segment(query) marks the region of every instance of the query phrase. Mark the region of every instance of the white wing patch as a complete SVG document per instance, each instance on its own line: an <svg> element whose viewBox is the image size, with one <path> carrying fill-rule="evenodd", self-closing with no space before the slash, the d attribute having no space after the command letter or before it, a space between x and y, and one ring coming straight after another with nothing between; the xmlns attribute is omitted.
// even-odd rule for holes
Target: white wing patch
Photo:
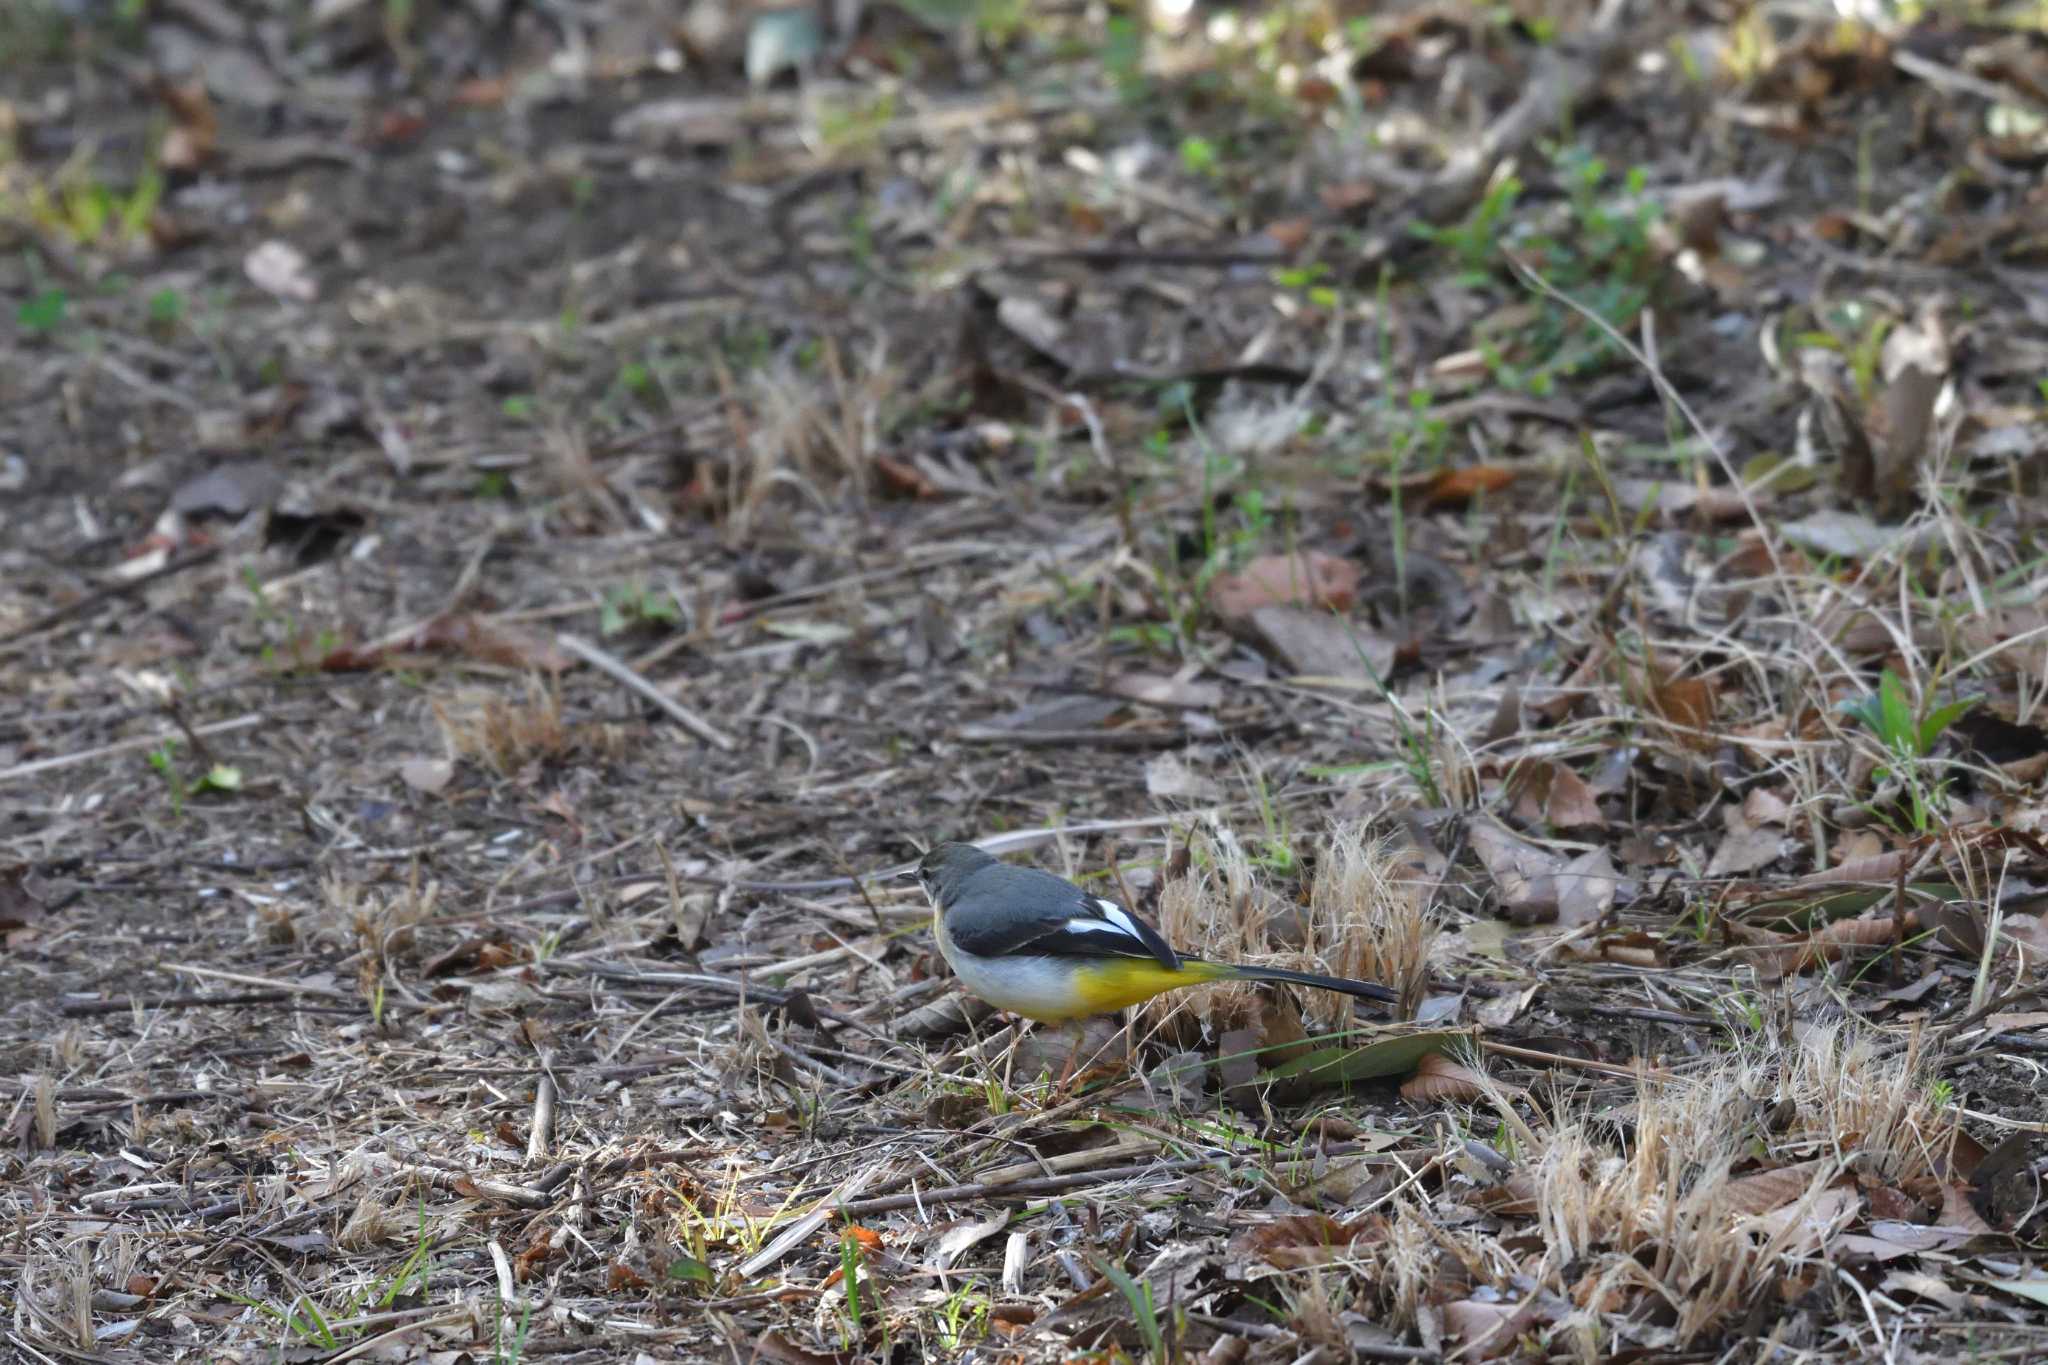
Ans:
<svg viewBox="0 0 2048 1365"><path fill-rule="evenodd" d="M1135 945L1141 949L1146 947L1139 936L1117 924L1089 918L1075 918L1067 921L1064 926L1065 933L1111 941L1124 946Z"/></svg>
<svg viewBox="0 0 2048 1365"><path fill-rule="evenodd" d="M1143 943L1144 937L1130 913L1117 903L1104 898L1092 897L1090 902L1108 922L1126 936Z"/></svg>

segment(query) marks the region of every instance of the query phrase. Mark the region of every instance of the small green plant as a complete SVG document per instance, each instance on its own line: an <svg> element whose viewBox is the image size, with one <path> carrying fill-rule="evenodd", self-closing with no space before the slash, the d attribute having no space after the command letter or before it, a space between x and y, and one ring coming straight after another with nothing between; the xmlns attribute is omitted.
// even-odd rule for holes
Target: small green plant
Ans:
<svg viewBox="0 0 2048 1365"><path fill-rule="evenodd" d="M1449 251L1466 273L1466 284L1481 282L1500 266L1499 248L1510 214L1523 189L1521 182L1511 174L1497 178L1489 187L1485 195L1460 224L1446 226L1415 224L1410 229L1418 236Z"/></svg>
<svg viewBox="0 0 2048 1365"><path fill-rule="evenodd" d="M154 292L147 301L147 314L150 325L157 330L170 330L185 318L186 302L183 294L174 289L166 288Z"/></svg>
<svg viewBox="0 0 2048 1365"><path fill-rule="evenodd" d="M38 292L18 305L16 315L18 324L25 331L40 335L48 335L55 332L64 323L68 310L68 297L62 289L51 287Z"/></svg>
<svg viewBox="0 0 2048 1365"><path fill-rule="evenodd" d="M949 1295L940 1311L940 1344L948 1355L956 1355L965 1350L971 1342L986 1335L990 1311L990 1297L971 1284L962 1284Z"/></svg>
<svg viewBox="0 0 2048 1365"><path fill-rule="evenodd" d="M1908 698L1903 681L1888 667L1882 674L1876 692L1840 704L1841 711L1860 724L1878 740L1892 761L1875 769L1873 776L1880 782L1896 778L1906 792L1910 825L1917 833L1928 833L1947 794L1947 777L1930 775L1928 759L1945 729L1975 705L1976 698L1953 701L1925 711L1917 710Z"/></svg>
<svg viewBox="0 0 2048 1365"><path fill-rule="evenodd" d="M821 145L832 152L847 154L875 152L881 148L883 139L897 112L896 95L893 90L884 90L875 95L821 104L817 118L817 135Z"/></svg>
<svg viewBox="0 0 2048 1365"><path fill-rule="evenodd" d="M176 740L166 739L156 748L147 754L146 761L164 781L174 816L181 816L187 792L185 781L176 759Z"/></svg>
<svg viewBox="0 0 2048 1365"><path fill-rule="evenodd" d="M642 627L672 628L681 622L680 610L671 594L636 583L615 586L607 592L601 609L600 630L602 635L609 637Z"/></svg>
<svg viewBox="0 0 2048 1365"><path fill-rule="evenodd" d="M1300 296L1303 302L1322 312L1335 312L1341 304L1341 296L1335 287L1322 282L1331 272L1330 266L1323 262L1313 262L1300 266L1276 269L1273 276L1276 285Z"/></svg>
<svg viewBox="0 0 2048 1365"><path fill-rule="evenodd" d="M1220 162L1219 154L1214 144L1205 138L1191 135L1183 138L1179 148L1182 165L1191 175L1207 178L1217 174Z"/></svg>
<svg viewBox="0 0 2048 1365"><path fill-rule="evenodd" d="M841 1278L852 1328L852 1340L856 1345L864 1341L863 1314L860 1292L859 1274L862 1258L860 1241L854 1229L848 1228L841 1234Z"/></svg>
<svg viewBox="0 0 2048 1365"><path fill-rule="evenodd" d="M365 1328L359 1320L366 1311L388 1312L412 1285L421 1299L427 1298L432 1267L431 1246L422 1198L419 1210L419 1229L415 1248L380 1291L375 1280L334 1308L325 1310L308 1294L302 1293L283 1306L230 1292L227 1297L255 1309L280 1324L289 1337L329 1352L338 1349L346 1340L360 1335Z"/></svg>
<svg viewBox="0 0 2048 1365"><path fill-rule="evenodd" d="M1165 1338L1153 1302L1150 1282L1137 1280L1121 1267L1099 1256L1095 1261L1099 1270L1124 1297L1131 1310L1135 1324L1152 1360L1162 1363L1170 1359Z"/></svg>
<svg viewBox="0 0 2048 1365"><path fill-rule="evenodd" d="M1144 69L1145 34L1140 20L1119 12L1108 19L1100 55L1102 65L1124 102L1133 103L1141 101L1150 93L1150 85Z"/></svg>

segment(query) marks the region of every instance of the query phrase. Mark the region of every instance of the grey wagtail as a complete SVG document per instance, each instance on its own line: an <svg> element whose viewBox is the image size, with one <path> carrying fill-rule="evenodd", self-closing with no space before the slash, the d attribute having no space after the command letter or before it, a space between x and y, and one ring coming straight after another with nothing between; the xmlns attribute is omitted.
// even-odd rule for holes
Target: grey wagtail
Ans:
<svg viewBox="0 0 2048 1365"><path fill-rule="evenodd" d="M1286 983L1335 991L1378 1002L1396 1003L1399 994L1376 983L1273 968L1214 962L1179 954L1149 924L1127 909L1046 871L1006 864L970 844L950 842L933 847L913 873L933 900L938 946L968 992L995 1006L1038 1021L1057 1022L1116 1011L1175 988L1228 980Z"/></svg>

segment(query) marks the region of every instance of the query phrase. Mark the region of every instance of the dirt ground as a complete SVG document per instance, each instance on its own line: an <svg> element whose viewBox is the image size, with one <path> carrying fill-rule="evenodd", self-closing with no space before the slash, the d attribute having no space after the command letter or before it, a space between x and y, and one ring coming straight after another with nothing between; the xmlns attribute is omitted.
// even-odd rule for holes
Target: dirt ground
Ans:
<svg viewBox="0 0 2048 1365"><path fill-rule="evenodd" d="M1953 17L1843 19L1832 5L1452 4L1160 8L928 4L763 12L732 4L33 2L0 19L0 947L4 1335L19 1360L1603 1360L2028 1359L2048 1348L2041 1233L2044 684L2038 467L2048 444L2048 13L2024 3ZM1387 981L1398 1007L1241 984L1161 998L1116 1023L1024 1030L955 994L914 883L877 879L942 839L972 839L1138 907L1190 951Z"/></svg>

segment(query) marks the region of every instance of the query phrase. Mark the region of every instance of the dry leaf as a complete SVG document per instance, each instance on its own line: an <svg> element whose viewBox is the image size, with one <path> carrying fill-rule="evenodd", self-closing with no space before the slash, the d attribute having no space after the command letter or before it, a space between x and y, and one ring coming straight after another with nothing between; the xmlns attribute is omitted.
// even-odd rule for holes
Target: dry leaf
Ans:
<svg viewBox="0 0 2048 1365"><path fill-rule="evenodd" d="M1296 1269L1349 1259L1351 1245L1364 1229L1364 1224L1348 1226L1326 1215L1314 1213L1281 1217L1243 1230L1231 1239L1231 1252L1236 1257L1260 1260L1279 1268Z"/></svg>
<svg viewBox="0 0 2048 1365"><path fill-rule="evenodd" d="M455 765L447 759L414 758L401 763L400 774L402 779L410 788L429 794L438 794L446 788L453 777Z"/></svg>
<svg viewBox="0 0 2048 1365"><path fill-rule="evenodd" d="M1557 922L1564 927L1577 927L1602 921L1611 910L1616 897L1620 876L1606 847L1600 846L1575 856L1556 875L1558 911Z"/></svg>
<svg viewBox="0 0 2048 1365"><path fill-rule="evenodd" d="M1547 922L1557 917L1559 901L1558 874L1567 862L1563 857L1520 840L1492 819L1473 819L1468 831L1471 842L1500 893L1501 904L1509 919L1522 924Z"/></svg>
<svg viewBox="0 0 2048 1365"><path fill-rule="evenodd" d="M1774 863L1783 855L1790 842L1780 827L1753 825L1746 816L1746 807L1725 806L1721 812L1726 831L1707 866L1706 875L1709 879L1749 873Z"/></svg>
<svg viewBox="0 0 2048 1365"><path fill-rule="evenodd" d="M1359 566L1347 560L1315 550L1296 555L1266 556L1254 560L1240 573L1219 575L1210 585L1209 600L1211 608L1226 621L1243 621L1262 607L1289 606L1346 612L1355 604L1357 587L1361 574Z"/></svg>
<svg viewBox="0 0 2048 1365"><path fill-rule="evenodd" d="M1835 1170L1840 1163L1831 1157L1815 1159L1757 1172L1732 1179L1723 1187L1722 1196L1728 1212L1752 1216L1761 1215L1792 1204L1806 1194L1818 1173Z"/></svg>
<svg viewBox="0 0 2048 1365"><path fill-rule="evenodd" d="M244 271L252 282L277 298L297 302L311 302L318 297L319 291L305 256L286 242L274 239L258 245L244 258Z"/></svg>
<svg viewBox="0 0 2048 1365"><path fill-rule="evenodd" d="M1514 481L1517 471L1508 467L1493 465L1476 465L1442 471L1432 478L1425 492L1426 503L1433 508L1462 507L1481 495L1500 491Z"/></svg>
<svg viewBox="0 0 2048 1365"><path fill-rule="evenodd" d="M1591 787L1573 770L1561 764L1553 764L1544 817L1549 825L1559 830L1579 830L1603 827L1605 820Z"/></svg>
<svg viewBox="0 0 2048 1365"><path fill-rule="evenodd" d="M1476 1100L1487 1094L1483 1076L1469 1068L1450 1060L1441 1053L1433 1052L1425 1055L1418 1064L1415 1073L1400 1086L1401 1098L1415 1102L1428 1101L1442 1102Z"/></svg>
<svg viewBox="0 0 2048 1365"><path fill-rule="evenodd" d="M1446 1331L1463 1345L1461 1359L1491 1359L1513 1352L1522 1333L1537 1322L1536 1303L1518 1298L1505 1301L1490 1301L1468 1298L1445 1303L1440 1310Z"/></svg>

